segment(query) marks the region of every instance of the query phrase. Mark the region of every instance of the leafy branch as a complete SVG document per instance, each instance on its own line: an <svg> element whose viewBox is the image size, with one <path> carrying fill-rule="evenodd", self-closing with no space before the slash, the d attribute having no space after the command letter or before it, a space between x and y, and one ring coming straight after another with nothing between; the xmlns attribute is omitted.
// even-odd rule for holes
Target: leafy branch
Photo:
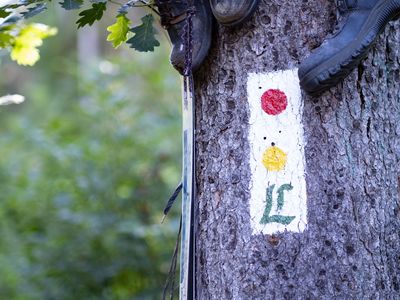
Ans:
<svg viewBox="0 0 400 300"><path fill-rule="evenodd" d="M87 25L91 26L97 21L101 20L105 12L108 8L107 3L118 6L116 19L115 23L107 27L109 34L106 40L111 42L114 48L118 48L121 44L125 42L132 48L140 52L154 51L154 48L160 45L159 41L155 37L156 31L154 27L154 18L150 13L141 19L142 24L134 27L129 27L132 22L127 16L130 9L141 7L146 7L152 10L153 13L158 14L153 1L139 0L130 0L120 3L115 0L63 0L57 4L66 10L79 10L79 19L76 21L78 29ZM42 44L42 40L56 34L56 29L42 24L30 23L26 20L46 10L48 3L52 0L18 0L6 5L0 6L0 50L5 49L9 51L12 59L23 65L33 65L39 58L39 52L37 48Z"/></svg>

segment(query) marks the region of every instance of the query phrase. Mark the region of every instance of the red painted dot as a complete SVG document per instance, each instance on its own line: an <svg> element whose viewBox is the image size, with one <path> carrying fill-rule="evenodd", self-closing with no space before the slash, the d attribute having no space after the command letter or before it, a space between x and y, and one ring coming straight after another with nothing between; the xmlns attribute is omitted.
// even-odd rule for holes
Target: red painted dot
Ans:
<svg viewBox="0 0 400 300"><path fill-rule="evenodd" d="M271 115L277 115L283 112L286 108L288 103L287 102L287 98L284 92L281 91L277 89L269 89L262 95L261 100L262 109L268 114Z"/></svg>

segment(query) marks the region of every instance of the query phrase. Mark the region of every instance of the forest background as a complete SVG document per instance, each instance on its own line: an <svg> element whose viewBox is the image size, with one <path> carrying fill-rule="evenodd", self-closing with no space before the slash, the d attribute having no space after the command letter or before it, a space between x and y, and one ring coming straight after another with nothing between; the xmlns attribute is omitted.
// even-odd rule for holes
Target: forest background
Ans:
<svg viewBox="0 0 400 300"><path fill-rule="evenodd" d="M169 46L160 29L161 46L152 53L139 53L124 45L116 50L106 40L107 34L106 27L115 22L115 15L111 9L95 27L76 30L77 13L65 11L54 1L47 11L29 20L58 27L58 34L46 40L40 50L41 60L32 67L19 66L8 58L8 53L0 52L1 77L0 82L0 96L8 94L22 94L27 100L19 105L0 106L0 295L2 299L158 299L165 281L179 223L178 204L165 224L161 225L162 210L166 200L180 179L181 165L181 118L179 77L168 64ZM133 19L140 21L140 16Z"/></svg>

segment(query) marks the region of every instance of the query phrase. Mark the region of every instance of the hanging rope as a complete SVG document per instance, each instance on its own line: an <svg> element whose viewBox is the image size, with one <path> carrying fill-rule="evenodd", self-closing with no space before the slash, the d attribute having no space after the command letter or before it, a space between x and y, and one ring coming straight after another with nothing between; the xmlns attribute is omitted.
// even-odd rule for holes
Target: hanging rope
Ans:
<svg viewBox="0 0 400 300"><path fill-rule="evenodd" d="M180 219L180 223L176 242L174 252L172 257L167 279L163 290L162 300L166 300L167 294L169 294L170 300L172 300L174 295L175 287L176 272L178 256L179 247L181 238L182 222L182 216Z"/></svg>
<svg viewBox="0 0 400 300"><path fill-rule="evenodd" d="M182 38L184 46L185 56L185 64L183 72L183 81L184 85L183 98L184 105L188 106L189 99L194 93L194 87L192 70L193 40L193 23L192 19L195 13L195 8L193 4L193 0L188 0L188 6L186 12L186 17L184 21L185 23L183 27ZM171 300L172 300L174 295L175 290L176 268L177 270L178 252L181 238L182 224L182 216L181 216L179 229L174 252L171 261L169 272L163 292L162 300L166 300L167 295L168 293ZM168 213L177 197L182 189L182 183L180 183L168 201L164 211L164 215L163 220ZM189 274L188 282L193 282L192 274ZM185 298L180 300L186 300Z"/></svg>

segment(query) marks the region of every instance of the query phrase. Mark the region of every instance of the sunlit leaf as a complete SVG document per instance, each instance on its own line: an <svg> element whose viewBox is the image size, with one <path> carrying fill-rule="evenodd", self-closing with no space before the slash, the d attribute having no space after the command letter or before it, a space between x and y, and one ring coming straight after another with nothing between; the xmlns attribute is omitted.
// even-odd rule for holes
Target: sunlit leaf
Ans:
<svg viewBox="0 0 400 300"><path fill-rule="evenodd" d="M15 46L11 52L11 59L15 61L20 65L27 65L32 66L38 61L40 57L38 49L34 47L29 47Z"/></svg>
<svg viewBox="0 0 400 300"><path fill-rule="evenodd" d="M11 52L11 58L21 65L28 65L32 66L34 64L38 61L40 57L39 52L37 48L42 45L44 39L57 33L57 28L52 28L43 24L33 23L35 24L30 24L21 29L19 33L15 38L13 48Z"/></svg>
<svg viewBox="0 0 400 300"><path fill-rule="evenodd" d="M125 16L126 15L121 15L117 17L117 21L112 25L108 27L107 26L107 31L111 32L110 33L107 38L107 41L111 41L114 47L114 48L118 48L120 44L121 44L127 40L127 34L129 30L129 26L130 22Z"/></svg>
<svg viewBox="0 0 400 300"><path fill-rule="evenodd" d="M145 16L141 19L143 23L140 25L129 30L135 34L135 35L126 42L131 45L130 47L142 52L154 51L154 47L161 45L156 38L155 40L155 31L153 27L153 16L150 14Z"/></svg>
<svg viewBox="0 0 400 300"><path fill-rule="evenodd" d="M100 20L102 18L103 14L106 9L106 3L101 2L99 3L94 3L92 4L92 8L85 10L78 14L81 16L76 23L78 24L78 28L88 25L91 26L96 20Z"/></svg>

